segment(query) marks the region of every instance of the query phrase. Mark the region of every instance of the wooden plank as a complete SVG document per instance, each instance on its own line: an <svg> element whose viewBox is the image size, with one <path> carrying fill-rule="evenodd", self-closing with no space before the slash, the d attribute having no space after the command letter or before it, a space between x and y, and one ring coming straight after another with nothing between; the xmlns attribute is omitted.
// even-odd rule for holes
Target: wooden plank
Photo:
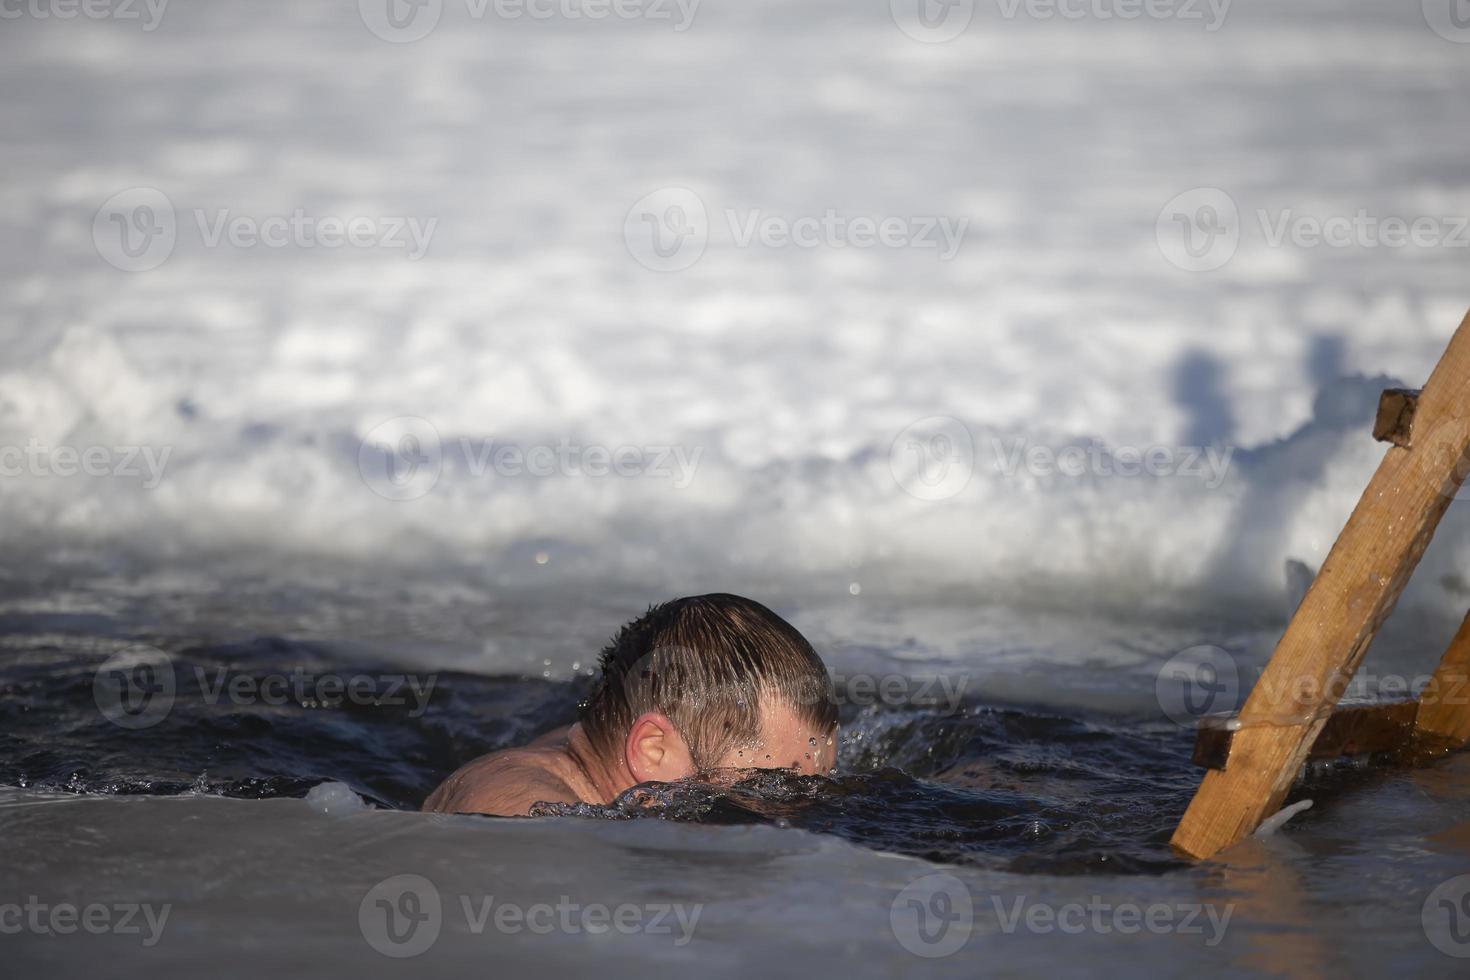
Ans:
<svg viewBox="0 0 1470 980"><path fill-rule="evenodd" d="M1309 751L1308 758L1315 759L1378 753L1397 753L1409 749L1414 735L1419 702L1411 699L1339 706L1328 719ZM1193 761L1201 767L1222 770L1228 769L1235 733L1230 724L1236 718L1230 717L1202 719L1196 738Z"/></svg>
<svg viewBox="0 0 1470 980"><path fill-rule="evenodd" d="M1415 727L1426 746L1445 750L1458 748L1470 743L1470 615L1467 615L1447 649L1430 682L1421 693Z"/></svg>
<svg viewBox="0 0 1470 980"><path fill-rule="evenodd" d="M1234 729L1230 727L1237 719L1234 714L1201 717L1198 727L1192 754L1192 762L1200 768L1223 770L1227 767L1233 740Z"/></svg>
<svg viewBox="0 0 1470 980"><path fill-rule="evenodd" d="M1382 392L1373 431L1375 440L1389 442L1405 448L1411 447L1413 422L1420 391L1415 389L1391 388Z"/></svg>
<svg viewBox="0 0 1470 980"><path fill-rule="evenodd" d="M1380 627L1394 605L1464 477L1466 452L1470 447L1470 315L1466 315L1417 401L1412 448L1391 446L1295 614L1240 713L1228 770L1209 770L1171 840L1175 848L1187 855L1205 859L1244 837L1279 808L1295 776Z"/></svg>

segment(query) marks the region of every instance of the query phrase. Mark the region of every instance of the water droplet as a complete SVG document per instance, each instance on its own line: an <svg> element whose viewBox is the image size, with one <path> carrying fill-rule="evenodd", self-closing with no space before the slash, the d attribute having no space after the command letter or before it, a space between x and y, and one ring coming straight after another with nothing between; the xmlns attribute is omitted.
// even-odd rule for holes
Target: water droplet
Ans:
<svg viewBox="0 0 1470 980"><path fill-rule="evenodd" d="M817 740L814 736L809 738L808 742L809 746L814 747L817 745Z"/></svg>
<svg viewBox="0 0 1470 980"><path fill-rule="evenodd" d="M855 581L849 584L848 590L851 595L856 596L861 593L861 585Z"/></svg>
<svg viewBox="0 0 1470 980"><path fill-rule="evenodd" d="M546 565L549 561L549 553L545 551L538 551L535 555L535 562L539 565Z"/></svg>

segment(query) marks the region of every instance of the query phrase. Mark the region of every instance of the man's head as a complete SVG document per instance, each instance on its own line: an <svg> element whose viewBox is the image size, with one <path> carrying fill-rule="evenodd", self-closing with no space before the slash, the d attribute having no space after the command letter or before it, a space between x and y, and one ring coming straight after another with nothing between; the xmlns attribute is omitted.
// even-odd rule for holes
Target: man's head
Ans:
<svg viewBox="0 0 1470 980"><path fill-rule="evenodd" d="M762 604L727 593L677 599L651 608L645 615L623 627L602 654L600 682L582 708L581 724L591 743L607 762L623 769L634 782L673 780L713 768L794 768L804 773L824 772L835 763L837 711L826 668L799 632Z"/></svg>

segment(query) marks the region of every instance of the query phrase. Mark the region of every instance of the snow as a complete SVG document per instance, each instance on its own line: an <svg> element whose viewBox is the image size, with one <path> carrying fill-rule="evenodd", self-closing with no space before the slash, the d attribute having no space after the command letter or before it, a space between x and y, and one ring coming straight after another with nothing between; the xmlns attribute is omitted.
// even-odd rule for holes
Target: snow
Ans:
<svg viewBox="0 0 1470 980"><path fill-rule="evenodd" d="M1463 247L1272 247L1258 215L1449 217L1468 212L1465 48L1430 31L1416 6L1389 12L1371 3L1239 5L1213 33L1187 23L1008 20L985 8L955 41L923 45L904 36L883 6L831 3L703 5L685 32L654 22L473 20L455 3L423 41L387 45L367 31L353 5L196 3L167 10L156 30L91 19L8 21L0 44L13 85L0 111L9 139L0 202L0 445L7 448L0 544L43 561L71 547L140 551L172 560L236 550L434 569L469 564L544 583L566 576L667 585L723 573L822 583L864 599L949 591L1057 605L1284 608L1293 596L1288 561L1316 569L1382 453L1366 434L1375 392L1389 382L1422 383L1465 308ZM826 216L969 221L953 260L933 248L739 245L736 226L755 213L785 225ZM436 221L426 249L210 243L221 212L255 225L292 216ZM1196 187L1224 188L1241 213L1239 251L1216 271L1188 273L1169 262L1154 233L1166 202ZM105 262L91 232L103 202L135 186L160 190L177 214L177 243L156 269L127 273ZM634 203L661 188L687 188L708 212L708 248L683 272L653 272L622 237ZM1089 453L1168 451L1174 476L1007 474L1017 447L1055 456L1070 446ZM1444 611L1461 608L1470 554L1456 507L1406 601ZM955 419L970 448L941 495L914 487L935 419ZM392 454L438 449L433 486L380 493ZM544 477L495 465L494 451L552 453L580 450ZM61 475L59 448L107 450L108 476ZM1231 452L1220 480L1176 474L1193 446ZM585 475L624 446L634 475ZM17 454L33 444L48 454L37 472Z"/></svg>

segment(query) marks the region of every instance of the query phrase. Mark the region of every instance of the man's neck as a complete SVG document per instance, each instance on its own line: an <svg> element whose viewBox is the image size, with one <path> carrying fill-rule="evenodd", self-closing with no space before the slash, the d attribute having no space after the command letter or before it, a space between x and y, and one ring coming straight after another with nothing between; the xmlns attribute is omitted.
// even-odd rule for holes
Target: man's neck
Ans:
<svg viewBox="0 0 1470 980"><path fill-rule="evenodd" d="M627 789L635 785L624 768L608 761L597 751L580 724L573 724L567 735L565 751L580 772L586 785L582 787L574 787L582 795L590 795L596 797L585 801L600 804L608 804Z"/></svg>

